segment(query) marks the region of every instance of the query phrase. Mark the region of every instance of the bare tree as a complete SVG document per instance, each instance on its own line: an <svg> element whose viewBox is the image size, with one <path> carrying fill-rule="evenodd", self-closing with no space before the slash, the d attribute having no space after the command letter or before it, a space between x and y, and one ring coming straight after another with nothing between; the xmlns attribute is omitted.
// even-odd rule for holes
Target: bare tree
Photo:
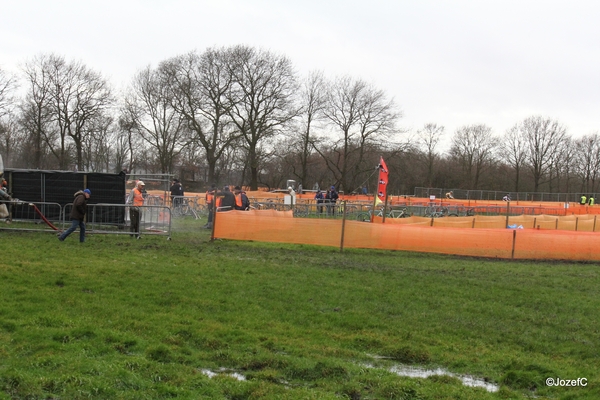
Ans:
<svg viewBox="0 0 600 400"><path fill-rule="evenodd" d="M4 70L0 69L0 118L8 114L12 108L14 92L17 86L17 81L15 77Z"/></svg>
<svg viewBox="0 0 600 400"><path fill-rule="evenodd" d="M18 127L15 119L12 114L8 114L0 119L0 151L5 166L15 164L20 147L20 143L21 138L19 134Z"/></svg>
<svg viewBox="0 0 600 400"><path fill-rule="evenodd" d="M218 162L228 147L236 140L239 135L229 116L231 106L226 96L230 92L232 84L231 69L229 65L232 61L230 54L232 50L224 49L209 49L200 55L193 52L167 61L161 65L168 75L172 94L173 106L177 112L181 114L188 127L193 133L193 140L202 146L208 169L208 182L216 182Z"/></svg>
<svg viewBox="0 0 600 400"><path fill-rule="evenodd" d="M307 181L309 174L309 162L314 151L314 132L315 124L322 120L324 116L323 111L326 104L326 82L322 71L312 71L302 83L300 95L301 111L299 115L299 122L297 134L290 140L288 152L293 153L292 157L293 174L305 188L308 183ZM296 164L293 160L297 158L299 162L299 169L294 168Z"/></svg>
<svg viewBox="0 0 600 400"><path fill-rule="evenodd" d="M32 150L29 159L29 167L39 169L49 166L44 160L47 153L53 154L57 160L63 159L61 154L65 151L64 143L62 150L59 146L58 132L55 127L51 104L51 85L50 66L55 56L45 55L40 55L25 64L23 71L28 85L26 94L20 105L21 125L28 138L27 142Z"/></svg>
<svg viewBox="0 0 600 400"><path fill-rule="evenodd" d="M572 138L567 135L559 145L555 154L553 165L553 173L551 173L551 178L549 188L549 192L560 191L569 193L575 168L576 158L575 146ZM595 176L592 188L595 186Z"/></svg>
<svg viewBox="0 0 600 400"><path fill-rule="evenodd" d="M514 190L519 191L520 187L522 171L525 165L527 157L527 148L528 150L526 139L522 132L516 124L506 132L499 145L499 155L502 160L513 168L515 173L515 185Z"/></svg>
<svg viewBox="0 0 600 400"><path fill-rule="evenodd" d="M574 150L575 154L574 158L575 162L575 172L581 183L580 190L584 192L595 192L597 188L597 182L600 177L600 138L597 132L593 134L586 135L574 141Z"/></svg>
<svg viewBox="0 0 600 400"><path fill-rule="evenodd" d="M14 155L14 148L17 143L17 128L15 118L13 113L14 107L14 102L13 97L16 86L16 81L15 77L0 69L0 150L2 153L5 165L11 163L11 159Z"/></svg>
<svg viewBox="0 0 600 400"><path fill-rule="evenodd" d="M383 91L377 89L361 80L356 80L349 77L343 77L336 80L330 87L328 91L327 103L324 109L324 114L329 123L338 133L338 139L331 143L326 143L324 148L317 150L325 158L328 168L343 190L351 191L357 188L361 174L371 170L378 161L378 156L373 153L373 149L382 149L392 142L396 131L395 124L400 115L396 110L393 100L388 99Z"/></svg>
<svg viewBox="0 0 600 400"><path fill-rule="evenodd" d="M102 115L91 121L88 126L88 130L90 134L85 136L83 142L83 153L84 167L86 171L101 172L106 172L110 171L111 155L113 151L112 146L111 135L114 128L114 122L113 117L106 115Z"/></svg>
<svg viewBox="0 0 600 400"><path fill-rule="evenodd" d="M229 114L233 122L242 136L248 153L250 174L250 186L253 191L258 188L260 165L259 153L264 152L268 141L275 137L292 119L298 113L294 103L297 85L291 61L287 57L276 55L270 52L243 46L235 46L231 51L230 65L233 84L228 96L230 104Z"/></svg>
<svg viewBox="0 0 600 400"><path fill-rule="evenodd" d="M140 147L136 141L137 136L135 134L135 125L131 120L121 117L118 121L118 127L111 133L109 141L111 144L113 160L117 173L123 170L129 173L135 168L136 149ZM126 111L120 111L121 116L126 115Z"/></svg>
<svg viewBox="0 0 600 400"><path fill-rule="evenodd" d="M172 106L173 102L172 93L169 86L166 73L161 68L154 70L147 66L134 77L131 89L125 100L125 105L121 116L122 126L127 126L134 132L139 135L154 153L158 166L161 173L172 173L176 157L189 140L186 124L182 117ZM149 161L149 157L145 157L145 161Z"/></svg>
<svg viewBox="0 0 600 400"><path fill-rule="evenodd" d="M93 131L92 123L104 114L112 101L111 90L106 80L98 73L91 70L79 62L66 62L63 57L51 55L43 67L48 68L50 80L50 93L49 104L53 118L58 128L60 139L59 165L64 169L69 165L66 150L67 137L73 141L76 154L76 164L78 169L84 169L83 153L84 149L84 142Z"/></svg>
<svg viewBox="0 0 600 400"><path fill-rule="evenodd" d="M62 57L52 54L38 56L26 64L24 71L29 86L25 99L21 105L22 121L33 145L33 165L40 168L42 162L41 158L43 153L42 145L45 144L58 161L58 168L67 169L71 161L71 152L74 148L77 167L83 169L84 141L88 140L88 136L93 134L93 122L104 115L112 100L111 91L106 81L100 75L78 62L68 62Z"/></svg>
<svg viewBox="0 0 600 400"><path fill-rule="evenodd" d="M492 133L491 128L484 125L471 125L459 128L454 134L450 151L450 156L458 162L464 174L464 182L467 188L477 189L482 175L485 169L493 160L493 155L497 142Z"/></svg>
<svg viewBox="0 0 600 400"><path fill-rule="evenodd" d="M534 191L537 192L541 184L544 183L553 166L555 155L561 142L567 137L566 128L556 121L538 116L534 116L526 119L519 124L518 128L525 139L527 144L527 164L532 173L534 182Z"/></svg>
<svg viewBox="0 0 600 400"><path fill-rule="evenodd" d="M435 151L444 135L445 128L434 123L425 124L424 128L417 133L418 139L418 146L421 153L422 154L420 158L421 162L425 169L426 180L426 184L428 187L432 187L433 183L436 162L439 158L439 154Z"/></svg>

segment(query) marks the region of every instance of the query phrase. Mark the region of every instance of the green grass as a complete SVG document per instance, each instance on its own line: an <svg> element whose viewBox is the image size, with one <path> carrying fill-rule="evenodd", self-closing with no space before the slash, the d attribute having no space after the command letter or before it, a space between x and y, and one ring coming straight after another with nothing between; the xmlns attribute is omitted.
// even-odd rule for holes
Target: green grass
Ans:
<svg viewBox="0 0 600 400"><path fill-rule="evenodd" d="M543 262L513 262L398 252L336 249L306 246L224 241L209 242L209 232L198 228L205 222L189 220L175 224L172 238L146 236L138 241L125 236L94 235L81 245L75 233L62 244L49 233L2 232L0 271L0 399L155 399L159 398L212 399L511 399L515 398L600 399L598 364L600 348L600 271L599 264ZM501 390L495 394L462 385L458 379L450 377L410 378L397 376L388 369L397 364L443 367L457 374L469 374L498 384ZM546 387L544 380L549 377L567 379L588 378L587 388ZM211 378L201 372L205 370L240 373L247 379L241 382L225 372Z"/></svg>

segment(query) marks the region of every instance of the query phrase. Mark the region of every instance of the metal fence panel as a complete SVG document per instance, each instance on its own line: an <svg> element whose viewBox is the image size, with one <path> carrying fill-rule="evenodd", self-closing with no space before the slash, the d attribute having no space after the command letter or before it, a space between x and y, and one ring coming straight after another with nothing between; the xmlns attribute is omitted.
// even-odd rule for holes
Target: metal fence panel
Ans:
<svg viewBox="0 0 600 400"><path fill-rule="evenodd" d="M122 204L88 204L86 231L93 233L113 234L166 235L170 240L171 234L171 209L167 206L144 206L136 207L140 210L141 216L139 231L134 233L130 231L131 226L130 215L130 206ZM63 224L67 223L73 204L66 204L64 211L64 219Z"/></svg>

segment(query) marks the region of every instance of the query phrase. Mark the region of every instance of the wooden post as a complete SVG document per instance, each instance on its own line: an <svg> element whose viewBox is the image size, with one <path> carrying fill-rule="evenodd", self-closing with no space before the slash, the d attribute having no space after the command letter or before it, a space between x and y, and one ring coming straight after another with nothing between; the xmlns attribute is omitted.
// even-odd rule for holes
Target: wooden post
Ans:
<svg viewBox="0 0 600 400"><path fill-rule="evenodd" d="M594 216L593 232L595 232L596 222L597 215Z"/></svg>
<svg viewBox="0 0 600 400"><path fill-rule="evenodd" d="M515 248L516 242L516 230L517 229L513 230L513 237L512 246L511 259L514 259Z"/></svg>
<svg viewBox="0 0 600 400"><path fill-rule="evenodd" d="M342 217L342 226L341 237L340 248L340 252L343 252L344 246L345 225L346 219L346 209L347 209L346 205L346 201L345 199L342 203L344 207Z"/></svg>
<svg viewBox="0 0 600 400"><path fill-rule="evenodd" d="M575 231L578 231L578 217L576 217L576 220Z"/></svg>
<svg viewBox="0 0 600 400"><path fill-rule="evenodd" d="M506 222L505 226L508 227L509 219L510 206L510 202L511 201L507 202L506 215Z"/></svg>
<svg viewBox="0 0 600 400"><path fill-rule="evenodd" d="M213 196L213 211L212 209L213 214L211 230L211 242L215 240L215 236L216 218L217 213L216 200L216 196Z"/></svg>
<svg viewBox="0 0 600 400"><path fill-rule="evenodd" d="M474 228L476 220L475 216L472 221L472 228Z"/></svg>
<svg viewBox="0 0 600 400"><path fill-rule="evenodd" d="M534 217L533 223L533 227L535 230L536 226L536 223L537 217Z"/></svg>
<svg viewBox="0 0 600 400"><path fill-rule="evenodd" d="M385 223L386 218L386 214L388 201L388 196L386 192L386 195L384 205L382 218L382 223Z"/></svg>

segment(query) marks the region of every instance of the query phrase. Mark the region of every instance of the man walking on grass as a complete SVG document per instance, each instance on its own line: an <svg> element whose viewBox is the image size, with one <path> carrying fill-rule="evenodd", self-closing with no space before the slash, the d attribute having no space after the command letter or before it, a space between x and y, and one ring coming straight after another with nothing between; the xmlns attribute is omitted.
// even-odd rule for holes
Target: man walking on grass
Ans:
<svg viewBox="0 0 600 400"><path fill-rule="evenodd" d="M85 227L84 218L87 211L87 202L91 195L91 191L88 189L78 191L74 195L75 199L74 200L72 209L70 214L70 218L72 223L70 228L63 232L58 238L60 241L64 241L66 237L67 237L79 227L80 229L80 241L82 244L85 240Z"/></svg>

